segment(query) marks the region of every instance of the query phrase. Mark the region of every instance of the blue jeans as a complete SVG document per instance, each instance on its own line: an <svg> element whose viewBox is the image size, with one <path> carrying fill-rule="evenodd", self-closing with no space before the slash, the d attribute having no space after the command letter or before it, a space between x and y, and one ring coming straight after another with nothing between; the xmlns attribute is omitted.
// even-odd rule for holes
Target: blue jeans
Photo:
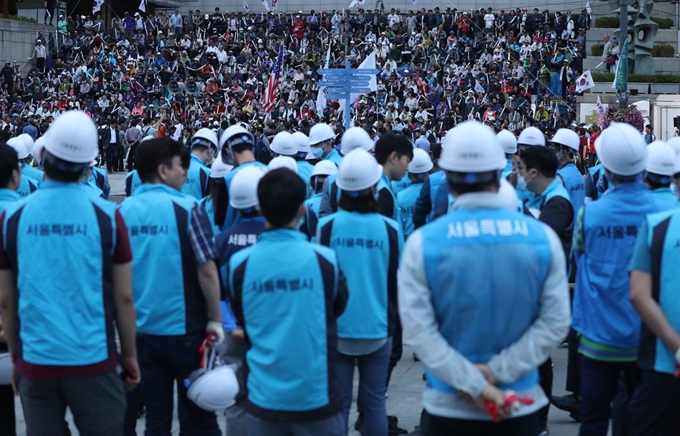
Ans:
<svg viewBox="0 0 680 436"><path fill-rule="evenodd" d="M632 393L635 384L636 372L636 362L608 362L594 360L581 355L580 373L581 377L581 396L582 400L581 411L582 422L578 436L607 436L609 420L612 414L612 409L611 405L615 398L619 382L619 376L623 372L628 398ZM624 417L625 413L618 415Z"/></svg>
<svg viewBox="0 0 680 436"><path fill-rule="evenodd" d="M247 414L246 417L248 436L346 436L347 432L346 427L343 427L343 421L341 413L337 413L327 418L315 421L301 422L283 422L269 421Z"/></svg>
<svg viewBox="0 0 680 436"><path fill-rule="evenodd" d="M357 356L352 356L339 353L338 363L336 368L339 390L343 406L344 424L347 429L352 400L353 380L355 363L359 370L359 392L357 402L361 404L361 410L365 418L365 434L373 436L388 436L388 426L385 397L387 376L392 346L391 337L381 348L370 354Z"/></svg>
<svg viewBox="0 0 680 436"><path fill-rule="evenodd" d="M221 436L215 413L202 410L187 398L184 382L191 372L199 368L201 357L199 349L204 337L203 335L175 336L157 336L139 334L137 338L138 359L142 375L142 385L146 410L146 425L145 436L166 436L171 434L171 430L173 414L173 387L177 381L178 410L180 414L180 422L186 422L188 433L182 428L182 434L189 434L211 436Z"/></svg>

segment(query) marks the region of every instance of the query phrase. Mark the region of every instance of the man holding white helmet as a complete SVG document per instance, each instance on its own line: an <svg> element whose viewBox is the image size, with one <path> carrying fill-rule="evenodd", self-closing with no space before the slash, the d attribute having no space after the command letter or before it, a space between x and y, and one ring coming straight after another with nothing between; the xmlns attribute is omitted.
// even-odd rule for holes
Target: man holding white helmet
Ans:
<svg viewBox="0 0 680 436"><path fill-rule="evenodd" d="M648 160L645 169L645 182L655 198L669 203L674 205L678 202L675 194L671 189L672 177L674 173L674 166L676 158L676 154L670 146L663 141L657 140L648 145Z"/></svg>
<svg viewBox="0 0 680 436"><path fill-rule="evenodd" d="M243 249L256 243L260 235L265 229L265 219L261 215L258 208L257 186L260 180L266 173L262 169L255 166L248 166L235 175L230 186L229 199L230 205L241 214L241 222L225 230L215 237L215 242L219 259L219 266L222 272L221 277L225 280L228 273L228 264L234 254ZM226 364L237 364L242 372L247 348L247 344L243 328L238 325L228 301L224 301L228 297L224 296L221 302L223 325L227 334L221 355ZM247 436L245 407L246 393L241 391L234 405L226 410L226 434L236 436ZM225 281L223 289L228 289Z"/></svg>
<svg viewBox="0 0 680 436"><path fill-rule="evenodd" d="M261 168L267 171L267 166L257 161L256 160L253 153L254 137L247 129L240 125L234 125L226 129L223 133L219 141L220 156L223 162L234 165L234 169L225 177L226 185L226 189L223 193L226 197L224 204L228 204L226 215L222 230L229 228L240 221L240 214L229 203L229 187L234 176L241 170L249 166L255 166Z"/></svg>
<svg viewBox="0 0 680 436"><path fill-rule="evenodd" d="M595 146L607 179L612 187L607 195L594 202L586 204L578 213L574 231L573 249L577 264L576 282L573 305L573 328L580 334L581 420L580 435L606 435L611 412L611 405L622 371L624 376L627 394L632 394L636 376L636 364L640 333L640 319L629 302L629 279L621 272L626 270L630 262L638 233L646 215L669 208L668 203L658 201L640 180L648 159L646 141L634 127L623 123L612 123L597 139ZM615 427L621 423L614 421Z"/></svg>
<svg viewBox="0 0 680 436"><path fill-rule="evenodd" d="M309 143L311 149L311 153L318 159L323 159L330 160L334 163L339 166L342 157L334 147L334 143L335 133L331 127L324 123L314 124L310 130Z"/></svg>
<svg viewBox="0 0 680 436"><path fill-rule="evenodd" d="M160 138L141 143L138 147L136 158L137 171L143 183L133 195L121 204L119 210L126 219L133 255L133 288L138 317L137 321L139 362L144 380L142 386L147 413L146 433L154 434L169 432L172 422L173 386L177 380L179 410L186 413L180 423L201 434L220 435L215 414L203 410L187 400L184 379L200 365L199 349L207 335L210 347L218 344L225 338L221 321L219 276L216 262L217 256L209 220L194 198L181 193L188 165L183 145L169 138ZM150 263L148 259L163 259L163 262Z"/></svg>
<svg viewBox="0 0 680 436"><path fill-rule="evenodd" d="M122 434L126 404L123 388L133 389L141 380L136 351L135 309L132 301L131 270L132 254L124 220L113 204L101 199L95 199L82 192L78 183L97 154L97 130L89 116L79 111L67 111L46 132L43 159L47 180L39 191L1 217L3 241L0 256L0 301L5 334L15 366L28 434L58 434L63 427L67 406L71 411L80 434ZM118 330L124 371L120 373L114 328Z"/></svg>
<svg viewBox="0 0 680 436"><path fill-rule="evenodd" d="M212 130L207 128L203 128L198 130L191 140L191 158L186 180L182 188L182 192L199 200L205 197L208 193L208 184L210 176L210 169L206 166L212 158L217 147L218 142L216 133Z"/></svg>
<svg viewBox="0 0 680 436"><path fill-rule="evenodd" d="M558 177L562 182L568 193L572 203L574 212L577 213L583 205L585 201L585 183L582 175L576 166L574 159L579 154L580 139L577 133L570 129L561 128L557 131L551 141L551 146L556 154L558 160L559 168L557 172Z"/></svg>
<svg viewBox="0 0 680 436"><path fill-rule="evenodd" d="M433 163L428 153L421 148L415 148L413 160L409 163L407 176L411 183L407 188L397 194L397 199L401 210L401 214L404 238L408 238L414 230L414 227L412 218L418 198L424 182L428 179L429 173L433 167Z"/></svg>
<svg viewBox="0 0 680 436"><path fill-rule="evenodd" d="M407 241L400 268L399 307L406 343L412 346L425 368L428 385L424 398L423 428L428 436L469 434L538 435L538 412L548 401L538 383L537 367L546 360L567 334L569 323L569 298L564 254L558 237L550 228L518 212L509 210L497 194L502 172L506 165L505 155L492 130L478 122L464 122L448 132L444 140L439 166L445 170L447 185L456 199L452 212L415 231ZM504 390L514 390L517 396L530 398L532 403L511 411L504 398ZM493 422L485 411L490 403L503 421Z"/></svg>

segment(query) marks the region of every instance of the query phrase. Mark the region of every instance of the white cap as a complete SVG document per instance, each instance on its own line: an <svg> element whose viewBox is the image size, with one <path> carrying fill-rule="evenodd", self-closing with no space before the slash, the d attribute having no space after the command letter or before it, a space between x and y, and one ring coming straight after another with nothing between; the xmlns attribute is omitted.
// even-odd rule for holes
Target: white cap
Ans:
<svg viewBox="0 0 680 436"><path fill-rule="evenodd" d="M505 178L501 178L498 193L499 196L503 202L504 206L512 210L517 211L519 207L518 197L517 193L515 189L510 182L508 182Z"/></svg>
<svg viewBox="0 0 680 436"><path fill-rule="evenodd" d="M371 154L360 148L347 154L341 161L338 174L336 181L337 186L344 191L349 192L356 192L371 188L378 183L381 178L383 173L383 169Z"/></svg>
<svg viewBox="0 0 680 436"><path fill-rule="evenodd" d="M296 173L296 175L298 171L297 164L295 159L289 156L279 156L274 158L269 162L268 166L270 170L281 168L286 168Z"/></svg>
<svg viewBox="0 0 680 436"><path fill-rule="evenodd" d="M202 139L207 141L211 144L217 149L218 144L218 140L216 132L210 129L206 128L202 128L195 133L191 139L191 143L193 147L195 141L198 142L197 140ZM207 145L204 142L203 145Z"/></svg>
<svg viewBox="0 0 680 436"><path fill-rule="evenodd" d="M504 169L507 163L504 152L497 140L496 135L488 126L476 121L466 121L449 130L444 138L441 156L438 162L439 166L445 170L462 173L479 173Z"/></svg>
<svg viewBox="0 0 680 436"><path fill-rule="evenodd" d="M551 140L551 142L559 144L568 147L577 152L579 151L580 139L577 133L569 129L562 128L557 130L557 131Z"/></svg>
<svg viewBox="0 0 680 436"><path fill-rule="evenodd" d="M314 124L310 130L309 144L314 145L331 139L335 137L335 133L331 127L324 123Z"/></svg>
<svg viewBox="0 0 680 436"><path fill-rule="evenodd" d="M419 148L414 148L413 153L414 151L413 158L408 166L408 172L412 174L420 174L427 173L433 168L433 164L432 160L429 155L426 151Z"/></svg>
<svg viewBox="0 0 680 436"><path fill-rule="evenodd" d="M11 147L17 152L17 156L19 160L26 158L28 156L28 152L26 148L26 144L24 142L21 138L17 136L9 139L6 144Z"/></svg>
<svg viewBox="0 0 680 436"><path fill-rule="evenodd" d="M370 150L373 145L373 141L365 130L359 127L351 127L342 135L341 146L341 152L345 155L354 150L360 148L367 151Z"/></svg>
<svg viewBox="0 0 680 436"><path fill-rule="evenodd" d="M667 144L673 149L676 155L680 155L680 136L675 136L667 140Z"/></svg>
<svg viewBox="0 0 680 436"><path fill-rule="evenodd" d="M625 176L632 176L641 173L645 168L647 160L647 145L642 135L639 131L629 124L612 122L609 127L602 131L595 142L595 147L599 160L605 168L616 175Z"/></svg>
<svg viewBox="0 0 680 436"><path fill-rule="evenodd" d="M292 134L296 144L297 148L297 152L305 152L307 153L311 151L311 148L309 144L309 138L303 132L297 131Z"/></svg>
<svg viewBox="0 0 680 436"><path fill-rule="evenodd" d="M515 154L517 151L517 137L511 132L507 130L501 130L496 136L498 141L500 144L505 154Z"/></svg>
<svg viewBox="0 0 680 436"><path fill-rule="evenodd" d="M676 156L671 147L661 140L655 140L647 146L648 159L645 168L646 172L664 176L672 176L674 173L674 167Z"/></svg>
<svg viewBox="0 0 680 436"><path fill-rule="evenodd" d="M210 178L218 179L222 178L232 170L233 166L225 163L220 159L215 159L212 164L210 170L211 170L210 174Z"/></svg>
<svg viewBox="0 0 680 436"><path fill-rule="evenodd" d="M545 146L545 137L541 131L535 127L531 126L526 128L521 132L517 142L519 146Z"/></svg>
<svg viewBox="0 0 680 436"><path fill-rule="evenodd" d="M54 121L45 134L45 150L54 156L67 162L85 164L90 162L98 155L98 135L96 127L93 121L85 112L73 110L66 112Z"/></svg>
<svg viewBox="0 0 680 436"><path fill-rule="evenodd" d="M285 131L277 133L270 146L271 151L280 155L287 156L294 156L297 152L297 146L293 135Z"/></svg>
<svg viewBox="0 0 680 436"><path fill-rule="evenodd" d="M338 173L338 167L332 161L328 160L322 160L315 164L310 177L321 175L326 175L326 176Z"/></svg>
<svg viewBox="0 0 680 436"><path fill-rule="evenodd" d="M249 165L235 173L229 187L229 204L236 209L245 209L256 206L258 203L257 189L260 179L265 175L265 171L261 167L253 165Z"/></svg>

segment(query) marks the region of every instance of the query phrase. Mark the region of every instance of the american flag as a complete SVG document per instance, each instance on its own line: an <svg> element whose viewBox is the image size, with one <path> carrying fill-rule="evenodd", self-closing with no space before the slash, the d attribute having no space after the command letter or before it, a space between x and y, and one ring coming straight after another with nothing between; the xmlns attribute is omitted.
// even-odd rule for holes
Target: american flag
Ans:
<svg viewBox="0 0 680 436"><path fill-rule="evenodd" d="M282 82L283 58L283 47L282 44L279 48L279 52L265 91L263 103L263 107L268 114L274 109L275 105L276 92L279 86Z"/></svg>

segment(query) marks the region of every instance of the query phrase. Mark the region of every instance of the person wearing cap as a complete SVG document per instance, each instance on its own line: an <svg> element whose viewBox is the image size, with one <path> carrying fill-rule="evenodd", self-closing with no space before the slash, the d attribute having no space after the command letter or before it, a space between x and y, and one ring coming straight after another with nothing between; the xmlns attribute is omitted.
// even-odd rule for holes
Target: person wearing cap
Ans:
<svg viewBox="0 0 680 436"><path fill-rule="evenodd" d="M137 311L138 351L143 380L142 389L146 411L146 433L153 434L169 432L172 421L173 387L177 380L177 393L182 425L202 434L218 436L220 432L214 413L205 411L187 399L184 379L201 364L199 349L206 338L209 346L217 346L224 338L220 306L220 288L216 251L209 219L194 198L180 192L185 180L189 163L182 145L166 137L142 142L137 151L137 171L143 183L132 197L127 198L118 208L126 220L134 259L132 267L132 287ZM149 259L162 259L164 263L149 263Z"/></svg>
<svg viewBox="0 0 680 436"><path fill-rule="evenodd" d="M676 269L678 264L677 248L680 244L677 228L680 210L674 209L649 215L645 218L638 235L629 268L630 278L630 299L633 307L642 319L637 367L638 377L633 396L629 402L630 434L634 436L651 435L673 435L677 430L677 415L675 406L680 399L677 395L680 391L679 380L676 375L680 360L680 312L678 308L680 286L678 286ZM680 160L676 160L675 173L680 173Z"/></svg>
<svg viewBox="0 0 680 436"><path fill-rule="evenodd" d="M230 186L230 204L241 214L242 220L237 224L225 230L215 237L215 244L217 249L222 280L226 279L228 273L227 269L232 256L239 251L256 243L260 235L265 229L265 221L258 208L257 188L260 180L266 173L260 168L253 166L242 169L234 178ZM248 349L243 327L238 325L226 295L223 295L221 304L223 324L227 336L220 350L220 355L225 364L237 364L240 371L244 372L245 353ZM236 403L225 411L226 417L226 432L230 435L247 435L245 407L247 392L241 392L237 398ZM223 282L223 289L227 289L227 283Z"/></svg>
<svg viewBox="0 0 680 436"><path fill-rule="evenodd" d="M621 272L629 266L638 233L646 215L668 209L668 203L658 201L640 180L648 158L646 142L640 132L628 124L613 123L598 136L595 147L611 187L608 194L596 201L585 204L578 214L574 229L573 250L577 265L572 327L580 334L581 420L581 434L606 435L611 412L611 406L622 372L625 385L623 398L632 395L636 377L636 364L640 334L640 319L629 302L629 278ZM617 429L624 417L619 415L613 424Z"/></svg>
<svg viewBox="0 0 680 436"><path fill-rule="evenodd" d="M77 184L97 154L97 128L85 112L69 111L56 120L45 134L44 165L47 180L38 192L4 213L0 218L2 245L0 250L0 300L2 323L17 377L13 382L20 393L28 434L54 434L63 428L67 406L81 434L122 434L125 409L124 387L131 390L141 381L136 350L135 310L131 289L131 250L125 222L113 203L90 197ZM119 361L116 335L119 339L121 356ZM125 371L121 376L120 364Z"/></svg>
<svg viewBox="0 0 680 436"><path fill-rule="evenodd" d="M558 161L559 168L557 172L557 177L562 183L568 192L574 211L574 218L585 202L585 184L583 176L576 166L574 157L578 156L580 143L580 139L577 133L570 129L559 129L550 141L551 147L556 154Z"/></svg>
<svg viewBox="0 0 680 436"><path fill-rule="evenodd" d="M210 176L210 170L206 165L212 158L217 147L218 140L215 132L207 128L203 128L196 132L191 141L191 150L190 165L187 174L186 180L182 188L182 192L187 195L191 196L198 200L202 199L208 195L208 187Z"/></svg>
<svg viewBox="0 0 680 436"><path fill-rule="evenodd" d="M678 201L676 195L671 189L672 178L674 174L674 168L676 155L672 148L665 142L657 140L648 145L648 158L645 170L644 181L656 199L667 202L671 205L675 205Z"/></svg>
<svg viewBox="0 0 680 436"><path fill-rule="evenodd" d="M503 178L507 179L513 171L515 166L515 162L514 157L516 155L518 147L517 146L517 137L511 132L507 130L501 130L497 135L497 139L503 150L505 154L507 162L505 167L502 173Z"/></svg>
<svg viewBox="0 0 680 436"><path fill-rule="evenodd" d="M558 237L550 228L525 215L507 208L503 199L497 194L506 158L493 130L480 123L471 121L459 124L445 135L439 166L445 171L447 187L456 199L452 212L417 230L407 240L402 258L398 291L400 316L404 329L404 342L412 347L424 366L428 384L423 398L425 410L420 423L428 436L463 434L538 435L538 410L549 403L539 384L538 368L565 337L569 326L569 299L564 252ZM504 393L512 389L518 396L531 398L533 402L510 413L505 404ZM495 423L485 410L487 404L495 405L502 420Z"/></svg>
<svg viewBox="0 0 680 436"><path fill-rule="evenodd" d="M420 148L415 148L413 160L409 163L407 176L410 182L409 186L397 194L397 199L400 208L404 238L408 238L414 230L414 227L412 218L420 192L424 182L428 179L429 173L434 166L432 160L427 152Z"/></svg>
<svg viewBox="0 0 680 436"><path fill-rule="evenodd" d="M348 434L342 415L342 405L337 377L339 360L336 318L342 314L347 303L347 286L335 252L326 247L306 241L305 235L298 231L298 221L304 217L303 201L306 197L306 186L300 177L288 169L280 168L267 173L259 182L257 191L259 208L266 221L267 231L261 233L257 243L232 255L227 269L226 280L230 303L238 325L243 327L250 346L245 354L248 364L246 422L248 435L278 435L293 434L339 436Z"/></svg>
<svg viewBox="0 0 680 436"><path fill-rule="evenodd" d="M20 197L27 197L38 189L38 182L24 174L24 177L21 177L19 186L16 192ZM17 156L23 156L17 160L23 172L24 167L23 162L27 155L25 142L21 136L14 137L7 141L7 145L13 148L17 152Z"/></svg>
<svg viewBox="0 0 680 436"><path fill-rule="evenodd" d="M330 160L338 166L343 158L334 147L335 132L328 124L320 123L315 125L310 129L309 142L313 156L319 159L323 159Z"/></svg>

